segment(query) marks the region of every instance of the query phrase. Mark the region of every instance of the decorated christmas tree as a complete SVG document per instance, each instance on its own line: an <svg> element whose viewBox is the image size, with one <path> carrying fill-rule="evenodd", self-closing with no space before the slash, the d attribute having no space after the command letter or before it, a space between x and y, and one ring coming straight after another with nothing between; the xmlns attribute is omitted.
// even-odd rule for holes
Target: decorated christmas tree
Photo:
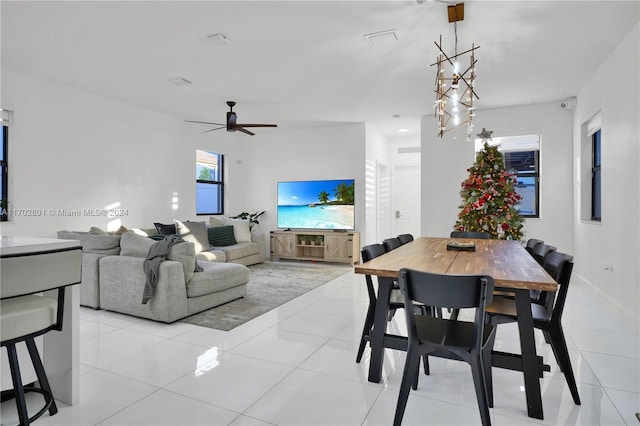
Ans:
<svg viewBox="0 0 640 426"><path fill-rule="evenodd" d="M483 141L483 149L477 153L475 163L468 169L469 177L461 183L462 188L460 194L463 200L454 229L460 231L476 231L489 233L493 238L502 239L520 240L523 235L523 220L516 208L522 197L515 191L516 175L505 169L502 155L498 150L497 146L490 146L487 141L491 139L491 132L484 129L479 135Z"/></svg>

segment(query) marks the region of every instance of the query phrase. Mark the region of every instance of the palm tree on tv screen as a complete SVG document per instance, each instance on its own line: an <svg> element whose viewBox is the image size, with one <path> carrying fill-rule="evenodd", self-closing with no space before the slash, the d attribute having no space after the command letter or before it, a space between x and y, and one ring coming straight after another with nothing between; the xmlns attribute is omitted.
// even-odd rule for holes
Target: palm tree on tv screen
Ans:
<svg viewBox="0 0 640 426"><path fill-rule="evenodd" d="M329 193L323 190L323 191L320 192L318 196L318 200L322 203L327 203L330 195Z"/></svg>
<svg viewBox="0 0 640 426"><path fill-rule="evenodd" d="M341 182L335 189L334 193L337 199L345 204L349 204L350 205L354 204L354 184L347 185L345 182Z"/></svg>

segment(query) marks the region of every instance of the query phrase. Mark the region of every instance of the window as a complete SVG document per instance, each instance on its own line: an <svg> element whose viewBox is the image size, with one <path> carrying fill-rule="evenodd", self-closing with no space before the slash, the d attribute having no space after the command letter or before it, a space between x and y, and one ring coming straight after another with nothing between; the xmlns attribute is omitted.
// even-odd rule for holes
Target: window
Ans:
<svg viewBox="0 0 640 426"><path fill-rule="evenodd" d="M591 135L592 147L591 191L591 220L596 221L601 221L601 130L599 129Z"/></svg>
<svg viewBox="0 0 640 426"><path fill-rule="evenodd" d="M223 214L224 210L223 195L224 191L223 172L223 155L202 150L196 150L196 215L203 215Z"/></svg>
<svg viewBox="0 0 640 426"><path fill-rule="evenodd" d="M0 221L8 221L8 214L7 210L8 206L8 132L8 113L5 121L5 110L0 110L2 113L2 128L0 152L0 164L1 168L0 175Z"/></svg>
<svg viewBox="0 0 640 426"><path fill-rule="evenodd" d="M516 192L523 197L518 207L519 213L524 217L536 218L539 217L540 184L540 135L522 135L524 136L500 137L495 137L488 143L491 145L499 145L499 150L503 155L505 168L516 174L517 181L516 186ZM476 153L482 149L482 139L476 139L475 144Z"/></svg>
<svg viewBox="0 0 640 426"><path fill-rule="evenodd" d="M601 140L601 125L602 121L601 114L599 111L582 123L581 128L580 165L579 173L580 191L580 220L587 222L597 223L601 223L602 219L601 205L602 193L601 168L601 151L602 147Z"/></svg>

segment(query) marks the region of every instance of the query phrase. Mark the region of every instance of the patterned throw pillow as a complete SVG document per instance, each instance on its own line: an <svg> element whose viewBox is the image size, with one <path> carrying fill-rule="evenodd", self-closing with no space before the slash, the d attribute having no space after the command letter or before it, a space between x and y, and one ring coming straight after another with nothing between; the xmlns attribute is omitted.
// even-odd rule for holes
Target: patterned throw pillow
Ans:
<svg viewBox="0 0 640 426"><path fill-rule="evenodd" d="M208 237L210 245L216 247L220 247L233 245L237 243L235 239L234 232L234 227L231 225L227 226L212 227L208 228Z"/></svg>

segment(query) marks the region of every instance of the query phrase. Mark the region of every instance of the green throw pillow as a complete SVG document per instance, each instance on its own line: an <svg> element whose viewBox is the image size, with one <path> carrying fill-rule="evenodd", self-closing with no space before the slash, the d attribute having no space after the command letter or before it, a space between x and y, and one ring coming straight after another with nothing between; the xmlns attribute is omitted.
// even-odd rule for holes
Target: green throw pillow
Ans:
<svg viewBox="0 0 640 426"><path fill-rule="evenodd" d="M227 226L212 227L208 228L208 237L210 245L219 247L233 245L237 243L235 239L234 232L234 227L231 225Z"/></svg>

